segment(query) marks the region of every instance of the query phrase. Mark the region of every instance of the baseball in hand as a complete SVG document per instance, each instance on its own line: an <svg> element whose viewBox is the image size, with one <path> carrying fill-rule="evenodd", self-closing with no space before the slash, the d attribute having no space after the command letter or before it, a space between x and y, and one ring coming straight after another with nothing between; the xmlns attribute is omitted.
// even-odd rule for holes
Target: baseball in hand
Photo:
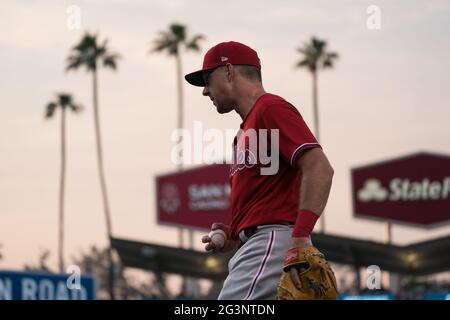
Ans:
<svg viewBox="0 0 450 320"><path fill-rule="evenodd" d="M214 243L214 244L217 249L221 249L224 245L227 237L225 232L224 231L220 229L217 229L212 231L207 235L211 238L211 242Z"/></svg>

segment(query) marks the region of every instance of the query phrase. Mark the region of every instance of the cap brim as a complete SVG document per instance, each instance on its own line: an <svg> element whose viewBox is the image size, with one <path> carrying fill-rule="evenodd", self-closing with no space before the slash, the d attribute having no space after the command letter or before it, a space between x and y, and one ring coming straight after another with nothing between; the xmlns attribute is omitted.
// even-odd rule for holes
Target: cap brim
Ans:
<svg viewBox="0 0 450 320"><path fill-rule="evenodd" d="M206 70L201 70L185 75L185 80L192 85L200 87L204 87L205 85L205 83L203 77L203 72Z"/></svg>
<svg viewBox="0 0 450 320"><path fill-rule="evenodd" d="M220 67L220 65L218 66L208 67L204 69L199 70L195 72L190 73L186 75L185 76L186 81L191 84L195 86L201 87L205 87L206 85L203 75L204 72L213 70L219 67Z"/></svg>

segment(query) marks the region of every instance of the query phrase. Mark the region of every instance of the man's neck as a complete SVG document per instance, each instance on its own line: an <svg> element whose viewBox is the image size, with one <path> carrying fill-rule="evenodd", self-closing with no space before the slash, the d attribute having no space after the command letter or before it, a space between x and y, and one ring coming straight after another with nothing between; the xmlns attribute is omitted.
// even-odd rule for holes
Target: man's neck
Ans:
<svg viewBox="0 0 450 320"><path fill-rule="evenodd" d="M235 111L239 114L242 120L244 120L245 119L247 115L260 97L266 93L264 89L265 88L259 87L252 90L248 91L244 94L242 96L237 102L237 106L235 107Z"/></svg>

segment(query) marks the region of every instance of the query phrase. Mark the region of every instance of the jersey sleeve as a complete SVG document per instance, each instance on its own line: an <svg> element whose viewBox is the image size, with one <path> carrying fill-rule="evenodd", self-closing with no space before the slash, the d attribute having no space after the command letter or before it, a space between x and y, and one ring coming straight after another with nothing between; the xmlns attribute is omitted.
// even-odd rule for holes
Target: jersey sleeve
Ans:
<svg viewBox="0 0 450 320"><path fill-rule="evenodd" d="M278 129L279 131L279 151L282 158L288 162L291 166L296 167L296 160L303 151L312 148L322 148L296 108L287 102L283 103L279 103L273 104L267 106L262 113L262 118L261 120L264 127L269 130Z"/></svg>

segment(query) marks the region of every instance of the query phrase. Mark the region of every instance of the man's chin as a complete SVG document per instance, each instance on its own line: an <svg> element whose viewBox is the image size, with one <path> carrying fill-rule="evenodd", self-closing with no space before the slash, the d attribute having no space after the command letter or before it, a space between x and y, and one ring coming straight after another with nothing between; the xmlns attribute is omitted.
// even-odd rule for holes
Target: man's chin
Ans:
<svg viewBox="0 0 450 320"><path fill-rule="evenodd" d="M219 114L223 114L231 112L234 109L230 108L222 107L216 105L216 109Z"/></svg>

